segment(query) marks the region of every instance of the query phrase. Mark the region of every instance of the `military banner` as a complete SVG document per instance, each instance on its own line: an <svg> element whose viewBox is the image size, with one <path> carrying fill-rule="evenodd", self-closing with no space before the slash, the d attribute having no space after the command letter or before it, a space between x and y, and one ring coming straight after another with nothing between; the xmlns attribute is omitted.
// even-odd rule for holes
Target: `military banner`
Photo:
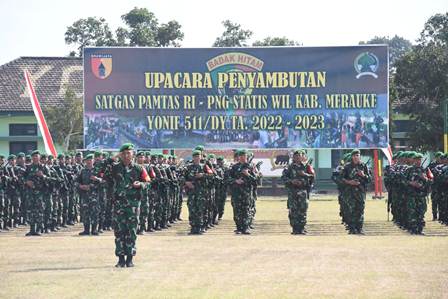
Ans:
<svg viewBox="0 0 448 299"><path fill-rule="evenodd" d="M142 148L157 148L190 149L200 143L211 149L228 149L244 147L259 149L319 148L386 148L388 143L388 47L379 44L347 47L191 48L84 48L84 134L85 148L117 148L124 142L132 142Z"/></svg>

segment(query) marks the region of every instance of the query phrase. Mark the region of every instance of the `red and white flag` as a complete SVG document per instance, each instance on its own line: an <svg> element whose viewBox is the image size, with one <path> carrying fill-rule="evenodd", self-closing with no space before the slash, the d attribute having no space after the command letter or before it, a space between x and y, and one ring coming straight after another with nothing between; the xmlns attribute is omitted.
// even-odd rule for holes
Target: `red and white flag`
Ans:
<svg viewBox="0 0 448 299"><path fill-rule="evenodd" d="M47 154L51 154L55 157L57 157L57 153L50 133L49 131L43 114L36 94L31 81L29 73L26 69L24 73L26 83L30 96L30 98L34 113L37 120L40 131L43 138L44 142L45 149Z"/></svg>
<svg viewBox="0 0 448 299"><path fill-rule="evenodd" d="M392 156L393 156L391 147L392 146L388 145L388 148L383 148L381 149L388 160L389 161L389 165L393 164L392 163Z"/></svg>

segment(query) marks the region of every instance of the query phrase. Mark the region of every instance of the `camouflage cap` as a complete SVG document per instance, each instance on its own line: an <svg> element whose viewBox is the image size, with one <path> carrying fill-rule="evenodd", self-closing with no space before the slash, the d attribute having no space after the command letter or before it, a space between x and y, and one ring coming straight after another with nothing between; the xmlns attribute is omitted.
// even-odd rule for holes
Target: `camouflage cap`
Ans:
<svg viewBox="0 0 448 299"><path fill-rule="evenodd" d="M351 156L358 154L360 154L360 150L359 149L355 149L351 152Z"/></svg>
<svg viewBox="0 0 448 299"><path fill-rule="evenodd" d="M305 153L305 151L300 149L295 149L297 150L294 150L293 154L296 155L304 155Z"/></svg>
<svg viewBox="0 0 448 299"><path fill-rule="evenodd" d="M86 160L90 160L94 158L94 154L89 154L85 156L83 160L85 161Z"/></svg>
<svg viewBox="0 0 448 299"><path fill-rule="evenodd" d="M32 152L31 155L32 156L36 155L40 155L40 151L38 150L36 150Z"/></svg>
<svg viewBox="0 0 448 299"><path fill-rule="evenodd" d="M249 152L245 149L240 149L237 151L237 155L240 156L247 155L248 153Z"/></svg>
<svg viewBox="0 0 448 299"><path fill-rule="evenodd" d="M126 143L124 144L120 147L119 151L122 152L126 150L134 150L135 148L134 144L130 143Z"/></svg>
<svg viewBox="0 0 448 299"><path fill-rule="evenodd" d="M434 158L439 158L443 156L445 154L443 152L439 151L437 152L436 152L434 156L436 157Z"/></svg>

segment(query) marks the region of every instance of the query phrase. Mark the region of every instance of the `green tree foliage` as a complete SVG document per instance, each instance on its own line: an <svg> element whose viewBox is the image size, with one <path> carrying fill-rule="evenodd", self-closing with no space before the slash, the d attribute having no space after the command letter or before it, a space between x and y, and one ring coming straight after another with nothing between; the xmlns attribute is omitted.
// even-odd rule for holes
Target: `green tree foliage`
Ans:
<svg viewBox="0 0 448 299"><path fill-rule="evenodd" d="M443 100L448 98L448 34L448 14L441 15L439 14L430 18L426 23L420 37L419 42L413 49L396 62L396 72L395 79L397 95L402 104L399 107L400 111L411 115L416 121L415 131L410 132L410 138L411 146L418 149L429 150L438 150L443 148L443 129L442 106Z"/></svg>
<svg viewBox="0 0 448 299"><path fill-rule="evenodd" d="M376 36L370 40L365 42L363 41L359 42L360 45L365 44L387 44L389 47L389 62L391 66L394 66L396 61L412 49L412 45L410 41L396 35L392 38L386 37L380 37Z"/></svg>
<svg viewBox="0 0 448 299"><path fill-rule="evenodd" d="M73 56L77 55L82 57L82 52L84 47L89 46L111 46L115 45L115 41L112 33L109 27L104 18L90 17L86 19L80 19L73 23L71 26L67 27L67 30L65 34L65 42L68 44L73 44L77 45L77 52L73 52L69 55Z"/></svg>
<svg viewBox="0 0 448 299"><path fill-rule="evenodd" d="M242 47L247 46L247 41L252 36L253 32L249 30L242 29L240 24L234 23L233 24L230 20L226 20L221 23L225 26L225 30L220 37L216 38L215 42L213 43L213 47Z"/></svg>
<svg viewBox="0 0 448 299"><path fill-rule="evenodd" d="M255 47L268 46L297 46L302 45L298 42L293 40L289 40L288 38L284 37L268 37L260 41L256 41L251 45Z"/></svg>
<svg viewBox="0 0 448 299"><path fill-rule="evenodd" d="M56 143L63 145L64 151L71 150L78 148L82 148L83 122L83 108L82 99L76 96L75 92L71 88L67 88L64 96L64 100L60 106L48 107L44 112L49 128L54 128L51 132L52 137Z"/></svg>
<svg viewBox="0 0 448 299"><path fill-rule="evenodd" d="M86 19L80 19L67 28L65 35L65 40L67 44L76 44L78 51L70 53L72 56L77 55L82 56L82 51L85 46L148 46L157 47L180 46L180 41L185 37L181 30L181 26L177 21L173 20L165 24L160 24L154 13L145 8L138 8L136 7L121 17L126 26L117 28L114 35L110 29L104 18L90 17Z"/></svg>

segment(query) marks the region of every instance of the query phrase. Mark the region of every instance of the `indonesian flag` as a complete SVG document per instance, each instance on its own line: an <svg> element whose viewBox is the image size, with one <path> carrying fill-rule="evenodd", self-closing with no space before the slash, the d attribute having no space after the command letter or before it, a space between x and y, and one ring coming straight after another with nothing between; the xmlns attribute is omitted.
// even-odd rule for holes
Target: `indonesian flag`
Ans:
<svg viewBox="0 0 448 299"><path fill-rule="evenodd" d="M392 163L392 158L393 154L392 153L391 147L392 146L388 145L388 148L383 148L381 149L388 160L390 166Z"/></svg>
<svg viewBox="0 0 448 299"><path fill-rule="evenodd" d="M57 158L57 153L55 148L53 142L51 135L49 131L43 114L36 94L31 81L29 73L26 69L24 73L26 83L30 96L30 98L34 113L37 120L40 131L43 138L45 149L47 154L50 154Z"/></svg>

